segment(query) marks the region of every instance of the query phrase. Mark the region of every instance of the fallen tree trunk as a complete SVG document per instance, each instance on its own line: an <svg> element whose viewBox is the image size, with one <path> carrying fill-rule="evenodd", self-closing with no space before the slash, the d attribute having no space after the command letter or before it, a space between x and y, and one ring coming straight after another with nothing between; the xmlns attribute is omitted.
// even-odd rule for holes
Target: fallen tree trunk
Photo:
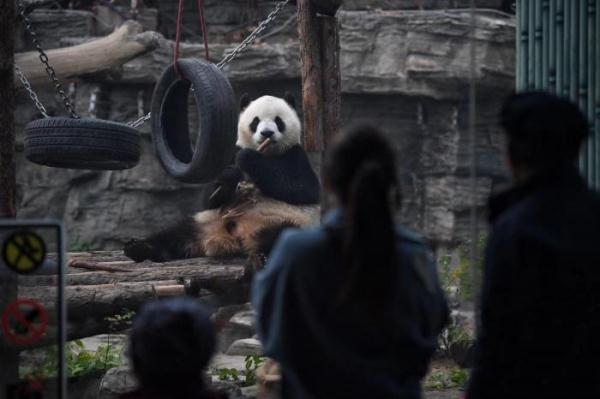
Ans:
<svg viewBox="0 0 600 399"><path fill-rule="evenodd" d="M144 302L163 297L187 295L183 284L173 285L151 284L142 282L135 284L110 284L70 287L65 288L65 298L67 305L67 313L69 321L84 320L92 315L96 319L120 313L124 309L137 310ZM21 297L33 299L43 304L51 320L56 314L56 305L57 291L56 287L34 287L18 290Z"/></svg>
<svg viewBox="0 0 600 399"><path fill-rule="evenodd" d="M238 285L246 280L243 266L239 265L223 266L211 265L173 266L140 268L125 272L106 272L100 271L66 274L66 286L75 286L96 285L129 282L145 282L152 281L193 279L208 287L218 285ZM20 276L19 281L19 287L36 287L57 285L57 276Z"/></svg>
<svg viewBox="0 0 600 399"><path fill-rule="evenodd" d="M77 80L80 76L96 73L119 66L134 58L157 48L163 38L159 33L150 31L142 32L142 25L135 21L127 21L108 36L74 46L46 51L50 63L54 68L59 79L64 82ZM37 52L15 54L15 62L33 86L51 83L41 62ZM16 79L16 83L21 84Z"/></svg>

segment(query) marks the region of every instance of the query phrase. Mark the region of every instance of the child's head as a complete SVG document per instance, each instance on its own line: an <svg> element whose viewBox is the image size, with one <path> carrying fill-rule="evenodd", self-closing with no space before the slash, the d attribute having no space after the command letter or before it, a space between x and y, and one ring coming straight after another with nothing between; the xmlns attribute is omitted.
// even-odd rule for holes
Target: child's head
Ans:
<svg viewBox="0 0 600 399"><path fill-rule="evenodd" d="M135 374L139 381L141 391L151 396L161 397L174 390L187 391L201 389L203 385L203 372L213 354L215 346L215 334L208 310L196 300L188 298L172 298L148 303L140 311L134 320L130 340L129 354L132 362Z"/></svg>

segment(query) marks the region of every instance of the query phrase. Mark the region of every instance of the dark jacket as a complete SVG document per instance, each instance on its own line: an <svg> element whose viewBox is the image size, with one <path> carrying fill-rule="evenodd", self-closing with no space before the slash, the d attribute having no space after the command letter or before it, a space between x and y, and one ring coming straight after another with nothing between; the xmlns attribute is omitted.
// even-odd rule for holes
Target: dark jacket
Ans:
<svg viewBox="0 0 600 399"><path fill-rule="evenodd" d="M304 231L286 230L275 247L265 268L256 276L253 287L252 300L257 312L257 330L267 356L274 358L282 365L285 398L419 398L421 394L420 380L425 375L430 358L435 350L437 335L446 322L448 309L437 279L435 264L427 248L415 234L403 228L397 229L397 245L399 257L398 279L383 322L376 323L370 316L371 308L363 312L341 308L334 304L335 292L345 272L330 232L343 227L342 211L338 210L329 214L323 226Z"/></svg>
<svg viewBox="0 0 600 399"><path fill-rule="evenodd" d="M600 397L600 200L597 194L589 190L575 168L571 166L536 177L524 185L493 199L490 204L490 214L493 227L488 244L481 300L481 321L477 347L478 353L468 392L468 399L525 397L530 398L561 398Z"/></svg>

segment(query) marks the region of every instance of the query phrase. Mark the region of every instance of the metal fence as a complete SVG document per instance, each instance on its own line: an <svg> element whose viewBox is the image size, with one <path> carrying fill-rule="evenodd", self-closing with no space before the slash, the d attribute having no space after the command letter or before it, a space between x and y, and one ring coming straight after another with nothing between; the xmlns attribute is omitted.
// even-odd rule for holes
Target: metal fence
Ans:
<svg viewBox="0 0 600 399"><path fill-rule="evenodd" d="M588 117L592 132L590 139L581 154L579 162L581 171L593 187L600 190L600 0L517 0L517 90L542 89L568 97L579 104Z"/></svg>

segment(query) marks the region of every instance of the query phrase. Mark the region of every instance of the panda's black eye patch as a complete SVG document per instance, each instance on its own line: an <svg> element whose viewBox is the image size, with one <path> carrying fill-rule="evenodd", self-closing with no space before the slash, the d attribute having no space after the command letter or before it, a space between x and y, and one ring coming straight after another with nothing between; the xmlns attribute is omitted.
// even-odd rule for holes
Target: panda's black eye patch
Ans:
<svg viewBox="0 0 600 399"><path fill-rule="evenodd" d="M255 133L257 129L258 125L260 121L258 117L255 117L250 125L250 128L253 133Z"/></svg>
<svg viewBox="0 0 600 399"><path fill-rule="evenodd" d="M278 116L275 118L275 122L280 133L283 133L285 130L286 126L282 119Z"/></svg>

